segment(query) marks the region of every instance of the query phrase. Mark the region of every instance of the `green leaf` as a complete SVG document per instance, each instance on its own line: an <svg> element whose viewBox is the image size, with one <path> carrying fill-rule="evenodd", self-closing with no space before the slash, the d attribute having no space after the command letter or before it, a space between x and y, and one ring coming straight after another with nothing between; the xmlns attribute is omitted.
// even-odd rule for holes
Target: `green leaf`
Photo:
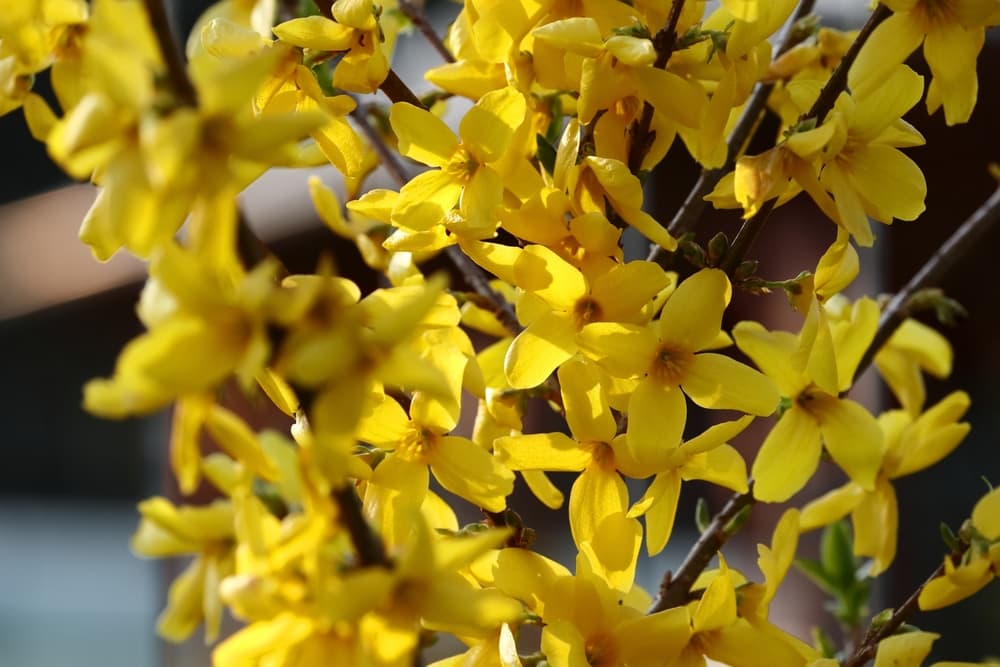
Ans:
<svg viewBox="0 0 1000 667"><path fill-rule="evenodd" d="M955 550L958 544L958 538L949 526L945 522L941 522L939 528L942 539L948 548L952 550Z"/></svg>
<svg viewBox="0 0 1000 667"><path fill-rule="evenodd" d="M821 540L821 550L820 561L825 571L833 581L837 583L837 589L842 592L847 591L856 580L855 573L857 562L853 553L852 536L846 520L842 520L828 526L824 531Z"/></svg>
<svg viewBox="0 0 1000 667"><path fill-rule="evenodd" d="M553 175L556 157L556 149L542 134L536 135L537 156L539 161L549 174Z"/></svg>
<svg viewBox="0 0 1000 667"><path fill-rule="evenodd" d="M698 530L703 533L707 531L711 523L711 515L707 503L703 497L699 497L696 504L695 521Z"/></svg>
<svg viewBox="0 0 1000 667"><path fill-rule="evenodd" d="M834 640L820 627L814 626L811 631L814 646L820 653L823 658L834 658L837 650Z"/></svg>
<svg viewBox="0 0 1000 667"><path fill-rule="evenodd" d="M833 595L838 593L837 581L836 583L825 570L820 562L809 559L796 559L794 562L795 567L816 584L820 589L829 594Z"/></svg>
<svg viewBox="0 0 1000 667"><path fill-rule="evenodd" d="M740 509L739 512L728 521L723 528L723 532L728 536L734 535L746 522L750 516L751 508L749 505Z"/></svg>

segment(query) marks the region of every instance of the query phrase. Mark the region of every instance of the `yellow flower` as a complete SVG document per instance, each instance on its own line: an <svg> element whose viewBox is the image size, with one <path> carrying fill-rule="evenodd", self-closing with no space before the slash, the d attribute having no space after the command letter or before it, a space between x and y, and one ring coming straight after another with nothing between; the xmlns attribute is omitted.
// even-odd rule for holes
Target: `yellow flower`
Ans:
<svg viewBox="0 0 1000 667"><path fill-rule="evenodd" d="M838 397L840 391L850 386L855 369L874 331L878 318L878 307L872 300L862 300L855 306L852 317L830 326L814 301L801 336L783 332L769 332L756 322L740 322L732 331L738 347L777 384L778 390L789 402L763 444L750 471L755 481L754 497L767 502L782 502L800 490L816 469L824 443L835 462L864 489L873 491L884 448L883 435L874 417L859 403Z"/></svg>
<svg viewBox="0 0 1000 667"><path fill-rule="evenodd" d="M502 512L506 506L506 497L512 492L514 476L500 460L467 438L448 434L456 427L459 412L444 410L433 398L422 392L416 392L410 406L410 415L393 399L383 394L373 395L358 427L357 438L387 452L385 458L378 464L366 489L364 500L365 511L378 522L381 531L390 544L399 544L411 530L402 518L418 510L428 491L428 470L444 488L478 506L493 512ZM465 359L453 356L449 364L448 375L451 380L461 382Z"/></svg>
<svg viewBox="0 0 1000 667"><path fill-rule="evenodd" d="M933 643L939 636L938 634L919 631L903 633L888 637L879 642L873 667L919 667L930 652Z"/></svg>
<svg viewBox="0 0 1000 667"><path fill-rule="evenodd" d="M923 212L926 193L926 182L918 166L897 148L924 144L924 139L917 131L899 119L919 100L923 89L922 78L907 67L901 66L889 72L878 88L866 94L840 95L827 122L838 124L833 139L823 149L824 168L820 180L833 196L836 203L839 224L848 230L861 246L871 246L874 240L867 217L889 224L893 219L914 220ZM814 150L812 146L803 146L808 151Z"/></svg>
<svg viewBox="0 0 1000 667"><path fill-rule="evenodd" d="M526 119L527 107L523 94L511 88L506 88L483 96L463 118L459 130L460 139L437 117L430 112L405 103L394 104L390 113L390 121L399 141L400 154L436 168L425 172L410 180L400 191L400 198L392 212L392 224L405 230L421 233L441 224L460 237L476 239L493 237L498 224L498 212L505 190L504 173L498 172L495 166L510 148L516 130ZM451 211L458 205L457 215Z"/></svg>
<svg viewBox="0 0 1000 667"><path fill-rule="evenodd" d="M179 642L187 638L201 622L205 622L205 637L207 642L213 642L218 635L223 607L219 591L220 581L234 571L233 548L235 534L233 506L229 501L217 501L205 507L186 506L176 507L165 498L155 497L140 503L139 508L142 518L131 542L132 549L142 556L158 558L190 554L196 554L194 560L173 582L168 593L167 607L160 616L157 627L159 634L170 641Z"/></svg>
<svg viewBox="0 0 1000 667"><path fill-rule="evenodd" d="M641 589L629 587L627 594L611 587L594 572L585 554L578 555L576 576L570 575L566 569L540 555L521 550L504 549L497 557L494 570L497 587L523 602L544 620L540 649L552 667L579 667L585 665L596 667L652 667L673 662L691 637L690 614L685 606L648 615L644 614L649 598Z"/></svg>
<svg viewBox="0 0 1000 667"><path fill-rule="evenodd" d="M560 367L558 373L565 411L572 438L560 433L539 433L498 438L493 444L498 457L513 470L571 471L579 473L571 489L569 500L569 520L572 536L579 549L584 542L594 542L603 533L609 532L614 524L613 514L623 518L628 506L628 494L624 481L618 473L616 453L623 443L615 441L616 425L600 383L600 374L596 368L580 359L571 359Z"/></svg>
<svg viewBox="0 0 1000 667"><path fill-rule="evenodd" d="M524 331L517 335L507 353L504 365L508 380L513 388L529 388L542 383L554 369L577 352L577 335L591 322L645 323L650 318L654 297L671 284L668 275L655 263L638 260L622 264L607 260L595 266L589 275L580 271L544 246L530 245L517 255L512 268L512 282L526 292L519 303L518 314L527 326ZM538 305L529 312L528 304L531 299Z"/></svg>
<svg viewBox="0 0 1000 667"><path fill-rule="evenodd" d="M343 54L334 70L333 85L341 89L361 93L374 93L385 79L389 70L389 61L383 45L383 38L378 19L379 13L373 0L338 0L332 7L333 21L321 16L310 16L289 20L274 27L274 33L282 42L314 52L328 54Z"/></svg>
<svg viewBox="0 0 1000 667"><path fill-rule="evenodd" d="M711 427L697 436L669 450L669 457L661 464L662 468L655 469L631 460L627 451L619 453L621 470L626 474L635 477L646 477L652 472L657 473L642 497L628 511L630 517L645 516L647 549L651 557L663 550L671 535L679 500L682 481L695 479L708 481L742 494L748 490L746 466L744 459L727 441L742 432L753 419L749 415L738 420L721 423Z"/></svg>
<svg viewBox="0 0 1000 667"><path fill-rule="evenodd" d="M0 116L18 108L29 99L34 75L62 59L73 60L72 54L77 34L87 22L89 11L85 0L24 0L5 7L0 22ZM68 72L61 72L58 66L53 71L53 79L57 91L64 90L62 84Z"/></svg>
<svg viewBox="0 0 1000 667"><path fill-rule="evenodd" d="M854 529L854 554L873 558L871 574L876 576L886 570L893 561L896 551L898 516L896 496L891 481L931 466L945 457L962 441L969 430L969 424L957 422L969 407L969 397L963 392L954 392L915 419L906 411L899 410L883 413L878 420L886 441L884 456L873 489L866 489L853 481L818 498L803 508L800 529L804 531L831 524L850 512Z"/></svg>
<svg viewBox="0 0 1000 667"><path fill-rule="evenodd" d="M984 43L986 26L995 25L999 19L996 0L887 0L885 4L895 12L875 29L849 72L849 84L854 94L863 95L883 85L891 70L904 61L923 42L923 53L933 76L927 95L927 111L932 114L943 105L947 125L967 122L976 103L978 88L976 61Z"/></svg>
<svg viewBox="0 0 1000 667"><path fill-rule="evenodd" d="M904 409L915 415L922 410L926 396L921 370L942 380L951 373L953 353L948 339L932 328L912 319L906 319L876 355L874 361L880 373Z"/></svg>
<svg viewBox="0 0 1000 667"><path fill-rule="evenodd" d="M686 403L681 390L697 404L708 409L731 409L755 415L769 415L776 409L779 397L773 382L757 371L728 357L704 351L730 342L721 331L722 317L731 297L731 287L725 273L716 269L704 269L682 282L665 304L658 320L649 326L615 323L596 323L585 326L579 336L580 348L614 377L640 379L628 402L627 446L638 464L659 471L667 464L671 451L680 443L686 420Z"/></svg>
<svg viewBox="0 0 1000 667"><path fill-rule="evenodd" d="M954 604L977 592L992 580L1000 571L1000 489L994 489L978 501L971 514L971 524L975 532L968 550L958 564L949 555L944 558L944 573L926 584L921 591L918 600L921 610L937 609Z"/></svg>

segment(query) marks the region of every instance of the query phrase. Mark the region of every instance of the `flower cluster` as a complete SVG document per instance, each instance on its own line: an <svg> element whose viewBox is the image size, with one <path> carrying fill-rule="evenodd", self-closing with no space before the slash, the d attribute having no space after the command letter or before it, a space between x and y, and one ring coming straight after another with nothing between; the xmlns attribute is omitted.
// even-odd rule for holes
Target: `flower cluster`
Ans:
<svg viewBox="0 0 1000 667"><path fill-rule="evenodd" d="M450 59L425 73L435 92L421 100L390 69L400 31L428 25L413 2L342 0L309 3L221 0L199 20L183 55L175 50L159 0L27 0L0 18L0 112L22 108L31 130L65 172L100 188L79 234L101 261L122 250L148 261L148 279L137 310L147 330L122 350L112 375L86 384L83 404L97 415L118 419L173 406L170 463L182 496L201 489L216 499L200 506L158 497L143 502L132 549L146 557L194 556L171 587L158 632L178 642L203 625L206 641L216 642L224 609L246 625L213 649L216 666L408 666L434 633L451 633L468 649L436 665L592 667L702 665L707 658L735 666L833 664L825 646L812 647L771 623L768 608L797 551L799 533L852 517L854 555L871 558L870 576L886 571L895 557L899 508L891 481L938 463L964 439L969 396L959 390L927 408L923 375L948 376L952 349L938 332L911 319L882 337L879 302L840 294L860 272L855 246L875 243L869 221L915 220L923 211L927 184L905 150L925 141L902 117L923 98L951 124L968 121L976 100L975 61L986 27L1000 24L998 0L884 2L858 36L815 27L794 0L652 1L468 0L437 47ZM645 210L643 182L672 149L685 151L714 179L704 194L719 208L741 208L747 230L803 190L832 223L836 238L814 268L789 281L764 281L746 256L749 241L716 236L705 248ZM683 482L699 479L735 492L735 506L796 500L825 455L847 477L844 485L785 512L760 554L758 582L713 556L739 522L723 515L705 527L706 543L655 601L634 582L641 545L653 556L669 546ZM293 275L252 237L236 196L269 167L335 166L346 183L347 204L315 177L308 184L318 214L333 232L352 241L382 283L367 294L327 258L310 275ZM981 587L997 572L1000 508L995 491L975 507L969 529L919 600L927 608L952 603ZM551 509L565 502L552 472L576 473L567 501L576 572L531 550L531 521L507 505L518 479ZM783 287L802 322L798 331L777 331L752 320L726 326L733 292L758 292ZM271 403L288 417L288 432L256 431L220 397L226 385ZM878 415L848 396L857 375L873 361L900 406ZM879 638L877 664L918 665L935 635ZM765 104L782 122L774 147L756 156L741 153ZM568 432L532 432L524 410L534 398L564 417ZM768 431L755 456L730 444L757 418ZM468 292L425 269L440 254L457 264ZM33 76L50 65L58 109L30 90ZM364 189L365 178L381 163L399 180L397 188ZM902 62L922 42L931 71L930 84ZM454 509L463 504L482 510L485 521L461 527ZM456 132L442 120L442 107L465 98ZM651 246L647 259L626 251L625 239L643 237ZM641 497L630 497L628 479L649 481ZM362 96L378 91L390 97L391 107ZM531 624L542 628L535 647L526 644Z"/></svg>

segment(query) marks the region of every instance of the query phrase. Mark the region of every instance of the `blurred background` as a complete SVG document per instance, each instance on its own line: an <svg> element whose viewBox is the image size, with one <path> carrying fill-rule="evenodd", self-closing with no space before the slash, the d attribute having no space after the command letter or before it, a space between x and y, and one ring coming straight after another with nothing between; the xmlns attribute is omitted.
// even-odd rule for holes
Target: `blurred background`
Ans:
<svg viewBox="0 0 1000 667"><path fill-rule="evenodd" d="M168 667L209 664L200 633L179 648L157 640L154 624L177 564L139 560L129 552L128 540L137 522L136 501L153 494L176 495L165 469L168 415L114 422L98 420L81 411L81 387L89 378L111 374L118 350L142 329L133 311L144 271L140 262L121 255L100 265L76 238L76 230L95 193L91 185L68 182L28 134L20 111L0 119L0 314L2 461L0 468L0 667ZM942 287L968 309L970 318L946 333L956 348L956 367L952 382L929 381L928 405L956 386L971 393L973 431L965 443L937 469L898 481L901 547L894 566L877 587L872 612L900 602L938 565L945 550L937 533L940 521L957 528L985 489L981 476L1000 484L1000 457L996 443L1000 428L1000 366L1000 304L992 271L1000 238L995 235ZM941 114L929 119L922 103L906 118L927 136L928 146L906 151L921 166L928 180L927 213L917 222L877 227L878 249L863 255L864 293L897 290L996 185L986 172L987 163L1000 160L1000 43L994 30L980 58L980 98L971 124L946 129ZM254 185L244 198L252 226L297 271L311 271L320 252L334 253L342 272L369 281L352 247L338 242L316 219L307 194L305 173L276 170ZM802 197L777 211L754 250L766 277L785 278L813 265L834 231ZM917 616L916 625L944 634L933 651L935 659L974 660L999 653L1000 589L997 585L951 609ZM676 567L694 537L693 506L700 494L717 510L727 494L690 484L685 486L675 535L666 554L641 565L640 583L654 591L665 568ZM778 623L788 623L805 639L811 624L822 623L837 635L821 608L823 599L805 579L793 571L786 592L773 609ZM650 192L657 217L668 220L697 176L697 168L677 152L652 176ZM756 541L767 541L776 513L756 510L747 529L733 543L735 565L755 575ZM427 89L419 72L436 62L417 34L401 38L396 71L419 93ZM794 329L798 322L779 294L737 305L732 322L752 316ZM856 27L865 19L867 2L820 1L818 12L835 27ZM535 527L557 520L520 489L512 503ZM174 18L183 33L209 2L174 0ZM458 9L450 2L430 2L427 11L441 30ZM540 552L558 556L561 536L541 529ZM736 214L715 216L719 228L736 232ZM803 502L825 489L822 482L795 500ZM325 182L338 186L333 170L321 170ZM762 148L775 127L758 132ZM910 64L927 72L917 53ZM756 443L746 441L742 451L751 453ZM35 88L48 90L43 76Z"/></svg>

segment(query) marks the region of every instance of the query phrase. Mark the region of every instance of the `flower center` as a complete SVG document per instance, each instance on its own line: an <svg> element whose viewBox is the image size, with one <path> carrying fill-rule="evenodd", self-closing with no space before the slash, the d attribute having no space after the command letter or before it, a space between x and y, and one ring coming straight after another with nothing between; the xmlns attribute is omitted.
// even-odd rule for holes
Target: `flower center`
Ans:
<svg viewBox="0 0 1000 667"><path fill-rule="evenodd" d="M396 454L408 462L426 463L436 444L439 436L428 428L415 425L411 425L395 450Z"/></svg>
<svg viewBox="0 0 1000 667"><path fill-rule="evenodd" d="M662 343L658 348L648 372L649 377L665 385L675 386L681 383L686 375L694 356L690 351L669 346Z"/></svg>
<svg viewBox="0 0 1000 667"><path fill-rule="evenodd" d="M607 443L602 441L589 441L582 444L588 450L591 455L593 463L602 469L607 470L615 470L615 456L613 448Z"/></svg>
<svg viewBox="0 0 1000 667"><path fill-rule="evenodd" d="M573 313L574 321L578 329L580 329L587 324L601 320L603 316L603 311L599 302L589 296L584 296L577 300L574 306Z"/></svg>
<svg viewBox="0 0 1000 667"><path fill-rule="evenodd" d="M588 638L585 645L585 653L587 664L593 667L613 667L618 664L617 659L617 648L612 637L602 633Z"/></svg>

